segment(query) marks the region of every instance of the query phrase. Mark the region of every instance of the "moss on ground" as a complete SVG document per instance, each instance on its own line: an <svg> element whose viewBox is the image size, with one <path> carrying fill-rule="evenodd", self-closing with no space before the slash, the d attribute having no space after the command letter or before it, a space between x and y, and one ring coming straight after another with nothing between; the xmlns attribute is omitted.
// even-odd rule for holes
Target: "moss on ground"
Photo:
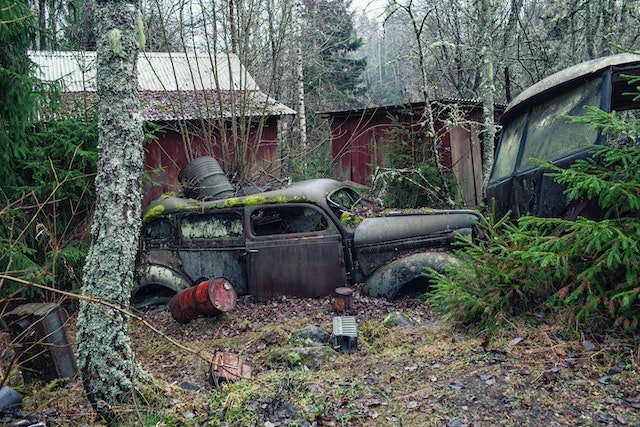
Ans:
<svg viewBox="0 0 640 427"><path fill-rule="evenodd" d="M598 350L588 351L581 345L584 337L558 338L553 326L522 327L518 325L490 339L457 331L445 322L435 322L428 317L428 304L424 302L396 306L369 299L355 302L359 321L359 351L352 354L335 353L328 346L321 350L334 356L312 369L305 367L304 356L289 343L289 334L306 324L317 324L327 329L334 314L330 309L330 301L288 299L258 305L240 301L235 311L217 319L199 319L185 326L176 324L167 313L148 314L148 319L169 335L206 354L225 349L240 355L254 368L254 378L214 387L207 381L208 366L192 354L179 351L137 323L132 324L132 337L140 363L163 384L164 399L147 408L142 401L121 409L130 416L131 425L182 425L239 426L272 424L289 425L384 426L401 424L405 426L480 425L595 425L610 416L619 417L630 425L640 423L640 411L633 406L640 395L638 337L598 337ZM27 413L42 413L48 408L56 408L59 425L93 424L93 413L85 399L79 381L69 388L21 386ZM382 325L386 313L400 310L416 318L416 325L389 328ZM185 384L199 390L182 389Z"/></svg>

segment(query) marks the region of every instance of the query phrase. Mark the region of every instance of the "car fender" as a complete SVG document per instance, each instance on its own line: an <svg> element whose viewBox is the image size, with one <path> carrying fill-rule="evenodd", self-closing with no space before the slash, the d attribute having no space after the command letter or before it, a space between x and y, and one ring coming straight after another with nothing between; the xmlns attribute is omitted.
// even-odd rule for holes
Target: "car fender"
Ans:
<svg viewBox="0 0 640 427"><path fill-rule="evenodd" d="M193 285L191 281L182 274L167 266L159 264L148 264L141 266L138 270L138 275L135 287L132 293L133 296L141 289L149 285L159 285L167 288L177 293Z"/></svg>
<svg viewBox="0 0 640 427"><path fill-rule="evenodd" d="M419 278L423 275L425 268L430 267L438 271L442 271L445 265L451 264L456 262L456 258L451 253L443 252L421 252L397 259L379 268L366 280L363 288L363 292L368 295L374 297L384 297L391 300L403 286L413 280Z"/></svg>

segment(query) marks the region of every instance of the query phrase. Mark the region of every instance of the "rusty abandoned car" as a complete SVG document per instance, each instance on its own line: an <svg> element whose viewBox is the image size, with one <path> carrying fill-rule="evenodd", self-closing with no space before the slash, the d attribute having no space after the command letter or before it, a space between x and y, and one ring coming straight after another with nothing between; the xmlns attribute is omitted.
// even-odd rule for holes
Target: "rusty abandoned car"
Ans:
<svg viewBox="0 0 640 427"><path fill-rule="evenodd" d="M635 88L629 84L625 75L640 75L640 55L628 54L618 54L589 61L576 65L549 76L524 91L510 103L503 114L501 122L503 129L487 191L487 200L496 200L496 213L501 217L510 210L515 217L528 214L544 217L562 217L573 220L579 215L598 219L600 215L596 202L582 201L569 204L564 193L564 188L535 163L535 158L548 161L565 168L577 160L588 157L595 145L604 143L606 138L589 124L568 123L567 115L584 115L586 106L598 107L607 112L615 111L622 117L637 117L640 110L640 101L634 99Z"/></svg>
<svg viewBox="0 0 640 427"><path fill-rule="evenodd" d="M340 182L328 179L317 179L294 184L286 188L248 196L203 200L169 196L159 198L147 207L144 214L141 248L137 268L137 284L132 301L137 306L165 303L176 293L210 278L224 277L232 283L239 295L250 294L258 301L278 295L316 297L329 295L338 287L364 282L364 292L372 296L393 298L403 286L419 280L426 266L438 269L451 258L447 247L455 239L455 233L470 234L478 214L470 210L427 210L408 213L391 213L383 217L371 217L354 221L351 212L360 201L360 196L355 190ZM225 185L214 184L214 193L228 195Z"/></svg>
<svg viewBox="0 0 640 427"><path fill-rule="evenodd" d="M203 157L186 166L180 175L186 197L165 196L155 201L145 210L142 240L137 269L137 284L132 301L138 306L167 302L174 294L210 278L226 277L240 294L252 294L257 301L279 295L311 297L329 295L336 288L364 282L364 292L372 296L392 298L406 285L419 281L425 267L440 268L452 259L449 246L456 233L470 234L478 215L472 210L429 210L362 218L353 215L362 199L355 190L337 181L326 179L301 182L284 189L233 198L233 188L213 158ZM562 167L589 156L595 145L604 143L606 138L590 125L569 123L566 116L584 114L586 105L627 116L638 117L640 102L627 94L634 91L625 75L640 75L640 55L620 54L584 62L549 76L524 91L509 104L501 119L503 128L487 190L487 202L495 200L496 215L502 216L510 210L515 218L525 214L573 219L579 215L596 218L600 215L597 206L587 201L568 203L562 187L534 159L546 160Z"/></svg>

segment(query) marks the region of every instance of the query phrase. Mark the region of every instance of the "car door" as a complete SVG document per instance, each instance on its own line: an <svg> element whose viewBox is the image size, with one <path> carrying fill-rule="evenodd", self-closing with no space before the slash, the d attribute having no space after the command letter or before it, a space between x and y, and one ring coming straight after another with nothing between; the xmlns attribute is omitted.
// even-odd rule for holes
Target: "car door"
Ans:
<svg viewBox="0 0 640 427"><path fill-rule="evenodd" d="M248 208L246 219L247 239L246 243L248 255L247 264L250 291L254 298L261 300L280 295L303 297L317 297L329 295L337 288L346 284L346 276L342 245L342 235L330 218L319 208L311 204L293 203L280 205L265 205Z"/></svg>
<svg viewBox="0 0 640 427"><path fill-rule="evenodd" d="M246 252L244 245L244 223L241 210L224 210L194 213L179 218L179 246L178 251L183 270L194 283L218 277L225 277L231 282L238 294L246 294L248 291L244 256Z"/></svg>

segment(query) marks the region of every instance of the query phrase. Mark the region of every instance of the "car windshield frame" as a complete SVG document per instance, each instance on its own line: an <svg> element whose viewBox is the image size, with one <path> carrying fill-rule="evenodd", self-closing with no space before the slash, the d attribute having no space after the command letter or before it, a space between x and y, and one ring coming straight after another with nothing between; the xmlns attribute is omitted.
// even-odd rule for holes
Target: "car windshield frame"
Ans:
<svg viewBox="0 0 640 427"><path fill-rule="evenodd" d="M362 196L354 189L348 186L344 186L337 189L333 191L327 195L327 203L331 209L337 209L341 212L353 212L353 208L362 204ZM337 193L349 194L349 198L351 202L351 205L347 207L342 202L333 200L333 199ZM337 214L338 218L341 216ZM352 197L355 195L357 198Z"/></svg>

